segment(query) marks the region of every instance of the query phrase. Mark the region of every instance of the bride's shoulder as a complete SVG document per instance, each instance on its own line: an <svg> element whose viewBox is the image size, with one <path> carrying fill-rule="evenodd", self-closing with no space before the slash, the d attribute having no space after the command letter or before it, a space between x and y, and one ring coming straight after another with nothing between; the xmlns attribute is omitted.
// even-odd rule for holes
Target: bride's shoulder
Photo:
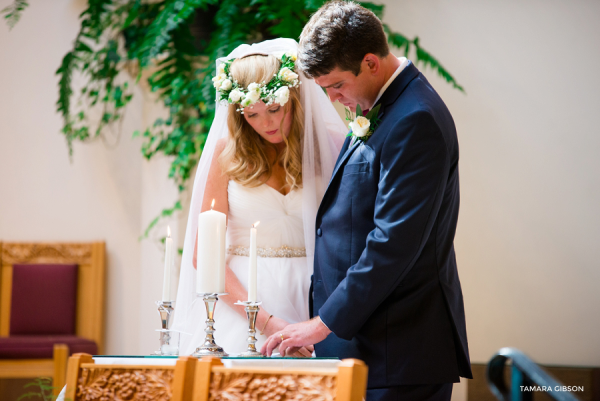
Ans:
<svg viewBox="0 0 600 401"><path fill-rule="evenodd" d="M215 149L215 153L218 155L222 153L222 152L225 148L227 144L229 139L227 138L221 138L217 140L217 141Z"/></svg>

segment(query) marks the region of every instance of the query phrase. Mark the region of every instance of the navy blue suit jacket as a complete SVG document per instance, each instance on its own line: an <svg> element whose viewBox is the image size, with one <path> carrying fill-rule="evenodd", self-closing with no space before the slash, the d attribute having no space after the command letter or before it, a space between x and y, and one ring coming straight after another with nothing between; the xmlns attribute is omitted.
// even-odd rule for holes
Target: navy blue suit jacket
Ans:
<svg viewBox="0 0 600 401"><path fill-rule="evenodd" d="M457 382L460 376L471 378L462 293L458 276L453 244L459 209L458 144L454 122L445 104L417 68L410 62L379 99L381 123L366 143L357 140L352 146L347 138L317 214L312 310L334 332L316 346L316 355L363 359L369 367L368 388L404 385Z"/></svg>

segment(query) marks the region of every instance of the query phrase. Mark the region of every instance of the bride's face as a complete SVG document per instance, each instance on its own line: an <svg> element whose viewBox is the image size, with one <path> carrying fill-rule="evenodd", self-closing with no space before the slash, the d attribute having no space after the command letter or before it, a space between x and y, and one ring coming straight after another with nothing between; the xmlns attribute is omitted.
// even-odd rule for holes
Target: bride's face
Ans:
<svg viewBox="0 0 600 401"><path fill-rule="evenodd" d="M274 144L284 142L283 135L288 135L291 128L292 118L292 114L289 109L286 114L283 107L290 107L290 101L285 106L275 103L268 106L262 101L258 101L254 105L244 108L243 115L245 119L258 134L267 141Z"/></svg>

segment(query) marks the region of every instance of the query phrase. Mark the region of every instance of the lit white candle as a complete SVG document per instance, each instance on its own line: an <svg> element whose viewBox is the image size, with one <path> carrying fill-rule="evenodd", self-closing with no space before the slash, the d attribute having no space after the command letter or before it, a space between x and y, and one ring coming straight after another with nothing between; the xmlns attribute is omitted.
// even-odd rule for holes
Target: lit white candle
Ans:
<svg viewBox="0 0 600 401"><path fill-rule="evenodd" d="M221 293L225 292L225 246L226 224L226 214L213 210L215 201L213 200L210 210L199 214L198 219L197 273L196 291L199 293Z"/></svg>
<svg viewBox="0 0 600 401"><path fill-rule="evenodd" d="M174 254L173 241L171 237L170 227L168 227L168 235L165 241L166 249L165 253L164 272L163 283L162 300L163 302L172 301L171 296L171 274L174 263Z"/></svg>
<svg viewBox="0 0 600 401"><path fill-rule="evenodd" d="M256 228L260 223L258 220L252 227L250 231L249 271L248 282L248 302L257 302L257 232Z"/></svg>

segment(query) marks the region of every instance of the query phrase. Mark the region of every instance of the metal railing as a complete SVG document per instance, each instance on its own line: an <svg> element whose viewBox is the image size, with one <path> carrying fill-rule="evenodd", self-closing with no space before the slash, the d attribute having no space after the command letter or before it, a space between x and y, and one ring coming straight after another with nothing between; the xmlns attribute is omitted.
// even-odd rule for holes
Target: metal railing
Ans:
<svg viewBox="0 0 600 401"><path fill-rule="evenodd" d="M579 399L567 391L564 391L565 386L550 375L523 353L517 349L507 347L499 350L492 358L487 366L486 373L487 380L491 391L498 400L505 401L529 401L533 400L533 394L540 391L545 392L546 395L558 401L578 401ZM506 364L508 360L512 360L511 371L511 381L510 386L506 384L504 372Z"/></svg>

